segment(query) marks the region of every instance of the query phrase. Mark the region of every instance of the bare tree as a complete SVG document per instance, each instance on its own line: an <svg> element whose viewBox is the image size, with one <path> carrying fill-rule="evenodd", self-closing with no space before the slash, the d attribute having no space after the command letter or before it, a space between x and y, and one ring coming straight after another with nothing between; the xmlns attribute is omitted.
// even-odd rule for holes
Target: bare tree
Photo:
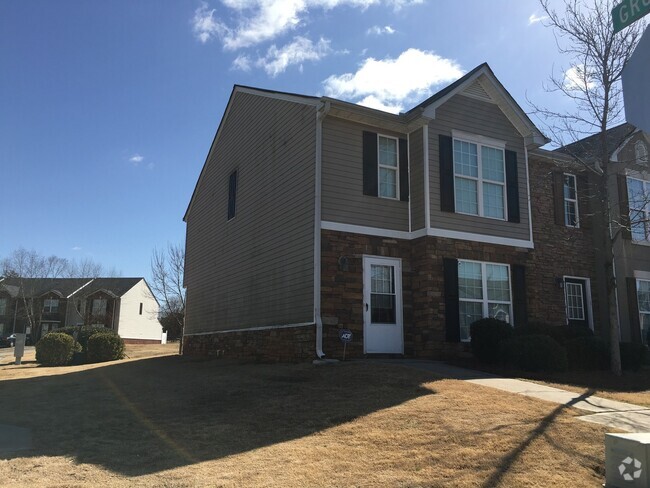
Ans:
<svg viewBox="0 0 650 488"><path fill-rule="evenodd" d="M165 250L154 249L151 261L151 269L152 277L151 288L161 305L161 317L172 320L179 326L182 343L182 331L184 326L185 308L185 289L183 285L185 251L183 246L169 244Z"/></svg>
<svg viewBox="0 0 650 488"><path fill-rule="evenodd" d="M611 371L617 375L621 375L621 364L619 344L620 325L618 321L614 264L614 244L624 223L619 219L618 202L612 201L610 193L610 179L617 176L609 166L610 152L607 137L607 127L622 121L623 107L621 80L623 68L631 56L646 25L638 22L615 35L610 14L616 0L565 0L564 12L558 13L549 4L549 0L539 0L547 18L544 25L553 28L559 52L572 56L571 66L559 74L551 73L550 84L545 87L548 91L562 94L574 103L575 109L568 113L555 111L532 103L534 113L541 117L555 142L564 145L578 141L588 134L599 133L599 148L593 159L588 160L578 153L572 154L593 175L593 193L601 207L610 231L602 236L602 250L605 257L605 271L609 310L609 337L611 348Z"/></svg>
<svg viewBox="0 0 650 488"><path fill-rule="evenodd" d="M69 262L65 273L67 277L76 278L96 278L102 276L104 269L102 265L89 258L85 258L79 261L75 260Z"/></svg>
<svg viewBox="0 0 650 488"><path fill-rule="evenodd" d="M28 250L22 247L14 251L1 261L2 275L12 277L18 281L18 297L26 323L25 325L30 327L33 336L38 337L42 310L40 303L36 298L36 283L35 278L52 281L65 275L69 265L66 259L55 256L43 257L33 250Z"/></svg>

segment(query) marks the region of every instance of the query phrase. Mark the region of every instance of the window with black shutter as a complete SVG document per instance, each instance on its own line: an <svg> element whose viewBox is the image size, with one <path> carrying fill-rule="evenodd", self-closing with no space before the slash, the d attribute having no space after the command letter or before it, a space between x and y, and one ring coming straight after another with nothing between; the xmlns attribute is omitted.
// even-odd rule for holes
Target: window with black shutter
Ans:
<svg viewBox="0 0 650 488"><path fill-rule="evenodd" d="M407 140L384 135L373 132L363 131L363 194L388 199L398 199L402 201L408 201L409 195L408 152Z"/></svg>
<svg viewBox="0 0 650 488"><path fill-rule="evenodd" d="M228 203L228 221L235 217L236 209L237 180L237 169L230 174L229 180Z"/></svg>

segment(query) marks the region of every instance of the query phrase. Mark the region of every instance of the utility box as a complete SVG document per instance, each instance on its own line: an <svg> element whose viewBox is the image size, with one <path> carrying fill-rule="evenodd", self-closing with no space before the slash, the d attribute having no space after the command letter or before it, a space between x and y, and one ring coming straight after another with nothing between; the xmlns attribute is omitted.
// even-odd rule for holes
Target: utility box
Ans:
<svg viewBox="0 0 650 488"><path fill-rule="evenodd" d="M650 466L650 433L639 433L619 434L607 433L605 437L606 488L646 488L650 486L649 470Z"/></svg>
<svg viewBox="0 0 650 488"><path fill-rule="evenodd" d="M14 353L15 359L15 364L19 365L21 364L21 360L24 354L24 351L26 339L26 333L15 333Z"/></svg>

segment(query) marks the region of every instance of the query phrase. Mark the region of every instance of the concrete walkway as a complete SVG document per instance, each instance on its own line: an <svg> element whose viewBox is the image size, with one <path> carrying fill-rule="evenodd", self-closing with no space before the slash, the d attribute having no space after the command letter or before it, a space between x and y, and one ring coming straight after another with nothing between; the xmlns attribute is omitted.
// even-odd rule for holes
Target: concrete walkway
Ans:
<svg viewBox="0 0 650 488"><path fill-rule="evenodd" d="M505 378L490 374L449 365L443 362L435 361L411 360L399 360L400 364L427 371L446 378L461 380L471 383L476 384L572 407L590 413L577 418L581 420L605 425L609 427L630 432L650 432L650 408L640 406L607 399L582 393L577 393L522 380Z"/></svg>

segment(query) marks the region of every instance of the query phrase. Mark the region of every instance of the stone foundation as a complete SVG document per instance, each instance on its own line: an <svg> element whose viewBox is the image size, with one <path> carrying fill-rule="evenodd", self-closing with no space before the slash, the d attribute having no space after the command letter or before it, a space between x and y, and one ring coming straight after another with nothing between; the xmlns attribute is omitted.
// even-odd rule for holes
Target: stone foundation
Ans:
<svg viewBox="0 0 650 488"><path fill-rule="evenodd" d="M314 325L254 330L247 330L212 334L183 336L183 355L193 357L204 357L233 359L260 362L294 362L311 360L316 358L315 349L316 338Z"/></svg>

